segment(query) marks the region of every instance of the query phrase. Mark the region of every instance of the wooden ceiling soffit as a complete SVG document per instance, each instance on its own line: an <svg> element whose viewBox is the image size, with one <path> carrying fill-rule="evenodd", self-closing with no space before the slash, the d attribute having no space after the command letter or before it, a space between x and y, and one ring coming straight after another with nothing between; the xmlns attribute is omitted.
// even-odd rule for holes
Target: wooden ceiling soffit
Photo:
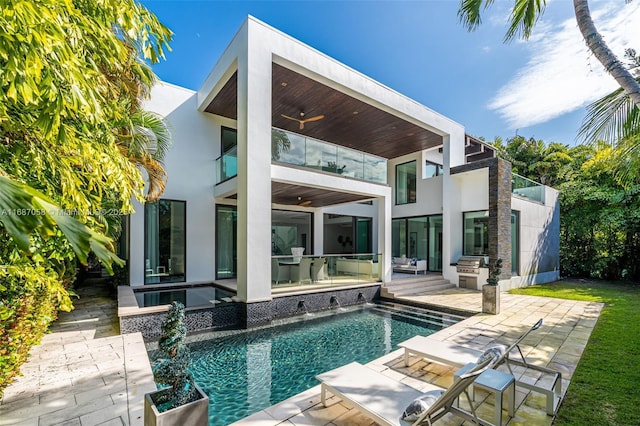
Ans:
<svg viewBox="0 0 640 426"><path fill-rule="evenodd" d="M205 109L207 112L235 120L237 119L237 71L233 73L233 74L214 98L211 102Z"/></svg>
<svg viewBox="0 0 640 426"><path fill-rule="evenodd" d="M296 205L308 207L323 207L340 204L363 201L371 199L372 197L359 194L354 194L291 184L276 182L272 182L272 203L284 205Z"/></svg>
<svg viewBox="0 0 640 426"><path fill-rule="evenodd" d="M389 159L442 145L443 141L442 137L428 130L304 75L291 70L279 64L272 63L272 126L307 136ZM237 72L235 72L204 111L232 119L237 119ZM302 112L306 118L323 114L323 119L307 124L300 130L298 122L287 119L282 116L299 117Z"/></svg>

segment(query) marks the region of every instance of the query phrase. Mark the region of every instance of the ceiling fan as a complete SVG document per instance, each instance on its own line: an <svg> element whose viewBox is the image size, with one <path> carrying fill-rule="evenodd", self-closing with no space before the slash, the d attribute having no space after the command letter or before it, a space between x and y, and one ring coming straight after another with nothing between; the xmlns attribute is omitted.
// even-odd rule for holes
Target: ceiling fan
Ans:
<svg viewBox="0 0 640 426"><path fill-rule="evenodd" d="M287 119L295 121L299 123L299 129L303 131L305 123L317 121L322 119L326 116L322 115L319 115L307 118L303 118L305 117L305 113L304 112L300 112L300 118L291 117L284 114L281 114L281 116Z"/></svg>
<svg viewBox="0 0 640 426"><path fill-rule="evenodd" d="M299 206L306 207L310 206L312 204L312 200L302 200L302 197L298 196L298 201L297 205Z"/></svg>

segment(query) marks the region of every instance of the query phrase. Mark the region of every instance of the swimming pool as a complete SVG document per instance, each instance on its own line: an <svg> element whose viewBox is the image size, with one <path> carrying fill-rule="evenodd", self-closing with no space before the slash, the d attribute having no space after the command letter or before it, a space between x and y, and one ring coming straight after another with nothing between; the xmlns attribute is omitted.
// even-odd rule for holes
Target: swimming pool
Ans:
<svg viewBox="0 0 640 426"><path fill-rule="evenodd" d="M423 311L412 308L383 305L369 305L364 307L341 309L342 312L328 315L317 315L283 325L256 330L232 333L222 337L191 343L191 370L197 382L210 397L209 417L211 426L226 425L273 405L318 384L314 376L353 361L366 363L397 349L396 344L417 334L427 335L460 321L463 317L432 311ZM153 350L148 356L153 362L159 354Z"/></svg>

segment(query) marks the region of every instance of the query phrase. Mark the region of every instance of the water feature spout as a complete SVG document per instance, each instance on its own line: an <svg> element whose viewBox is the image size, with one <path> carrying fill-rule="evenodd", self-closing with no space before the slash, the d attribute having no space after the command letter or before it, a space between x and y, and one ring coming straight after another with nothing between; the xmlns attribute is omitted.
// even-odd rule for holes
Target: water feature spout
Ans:
<svg viewBox="0 0 640 426"><path fill-rule="evenodd" d="M341 308L340 302L338 300L336 296L331 296L330 299L330 308L333 307Z"/></svg>
<svg viewBox="0 0 640 426"><path fill-rule="evenodd" d="M305 314L309 314L307 307L304 300L300 300L297 305L296 313L297 312L301 311L304 312Z"/></svg>
<svg viewBox="0 0 640 426"><path fill-rule="evenodd" d="M356 304L357 303L367 303L366 299L363 294L362 292L359 292L357 296Z"/></svg>

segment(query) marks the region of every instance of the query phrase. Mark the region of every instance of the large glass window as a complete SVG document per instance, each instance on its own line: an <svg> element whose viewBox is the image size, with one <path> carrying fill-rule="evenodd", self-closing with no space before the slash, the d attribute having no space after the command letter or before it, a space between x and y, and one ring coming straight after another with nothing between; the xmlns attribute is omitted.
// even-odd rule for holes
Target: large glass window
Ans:
<svg viewBox="0 0 640 426"><path fill-rule="evenodd" d="M216 205L216 275L217 279L232 278L237 276L237 208L234 206Z"/></svg>
<svg viewBox="0 0 640 426"><path fill-rule="evenodd" d="M356 227L356 242L355 253L372 253L372 218L355 217Z"/></svg>
<svg viewBox="0 0 640 426"><path fill-rule="evenodd" d="M180 282L186 281L186 201L159 200L158 202L145 204L145 284L159 283Z"/></svg>
<svg viewBox="0 0 640 426"><path fill-rule="evenodd" d="M488 236L488 211L481 211L477 212L465 212L463 220L463 255L470 256L488 256L488 247L489 243Z"/></svg>
<svg viewBox="0 0 640 426"><path fill-rule="evenodd" d="M414 203L416 202L416 160L396 166L396 205Z"/></svg>
<svg viewBox="0 0 640 426"><path fill-rule="evenodd" d="M515 275L519 275L519 226L520 222L519 218L520 214L518 211L511 211L511 251L512 273Z"/></svg>
<svg viewBox="0 0 640 426"><path fill-rule="evenodd" d="M407 248L407 224L406 219L392 219L392 257L399 257L406 256L407 251L406 246Z"/></svg>
<svg viewBox="0 0 640 426"><path fill-rule="evenodd" d="M224 154L235 148L237 145L237 130L232 128L222 127L221 130L221 153Z"/></svg>
<svg viewBox="0 0 640 426"><path fill-rule="evenodd" d="M272 255L287 255L292 254L291 247L300 247L304 248L304 255L312 255L311 234L312 214L307 212L302 212L278 210L272 210Z"/></svg>

